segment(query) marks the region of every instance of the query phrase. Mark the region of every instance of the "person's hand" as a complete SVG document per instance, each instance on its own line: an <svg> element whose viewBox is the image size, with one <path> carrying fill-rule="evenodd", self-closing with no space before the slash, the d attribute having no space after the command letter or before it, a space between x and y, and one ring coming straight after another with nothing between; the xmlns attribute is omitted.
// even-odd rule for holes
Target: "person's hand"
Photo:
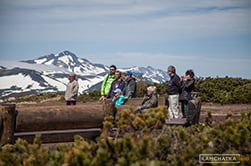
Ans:
<svg viewBox="0 0 251 166"><path fill-rule="evenodd" d="M127 97L123 98L127 100L129 98Z"/></svg>
<svg viewBox="0 0 251 166"><path fill-rule="evenodd" d="M141 108L141 106L139 106L138 105L137 110L140 110Z"/></svg>
<svg viewBox="0 0 251 166"><path fill-rule="evenodd" d="M101 100L106 100L106 97L105 96L101 96Z"/></svg>
<svg viewBox="0 0 251 166"><path fill-rule="evenodd" d="M187 80L188 77L184 75L182 75L181 78L183 80Z"/></svg>

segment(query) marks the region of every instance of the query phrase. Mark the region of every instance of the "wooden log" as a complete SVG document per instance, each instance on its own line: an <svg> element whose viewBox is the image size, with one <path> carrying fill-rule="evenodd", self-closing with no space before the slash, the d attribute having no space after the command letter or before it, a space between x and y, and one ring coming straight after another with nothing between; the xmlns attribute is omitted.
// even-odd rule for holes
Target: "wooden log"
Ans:
<svg viewBox="0 0 251 166"><path fill-rule="evenodd" d="M197 107L198 113L196 115L195 123L198 124L200 120L201 107L202 103L201 101L201 97L196 97L195 100L195 104Z"/></svg>
<svg viewBox="0 0 251 166"><path fill-rule="evenodd" d="M114 102L111 101L111 100L107 100L103 102L103 107L104 115L107 116L115 116L115 112L116 110L115 109Z"/></svg>
<svg viewBox="0 0 251 166"><path fill-rule="evenodd" d="M72 142L74 141L74 137L75 135L79 135L85 138L91 139L95 139L97 137L101 134L101 129L99 128L94 128L90 129L82 129L64 130L60 130L46 131L28 132L19 132L14 134L15 140L16 140L19 138L25 139L28 143L32 143L36 135L41 135L40 140L44 143L51 143L68 142Z"/></svg>
<svg viewBox="0 0 251 166"><path fill-rule="evenodd" d="M14 143L14 137L15 123L16 113L15 108L17 107L13 104L2 104L4 105L0 105L0 113L1 123L0 128L1 126L0 135L0 139L1 137L0 144L1 146L6 144L13 143Z"/></svg>
<svg viewBox="0 0 251 166"><path fill-rule="evenodd" d="M141 98L137 97L138 98L128 98L130 99L126 100L125 105L136 106L140 106L142 104L143 100L142 96ZM166 105L166 96L158 96L158 106L162 106Z"/></svg>
<svg viewBox="0 0 251 166"><path fill-rule="evenodd" d="M126 100L125 105L136 106L140 106L143 100L143 98L130 98Z"/></svg>
<svg viewBox="0 0 251 166"><path fill-rule="evenodd" d="M200 97L196 97L192 100L189 100L188 105L188 110L187 121L189 125L196 124L200 123L199 122L201 109L201 99Z"/></svg>
<svg viewBox="0 0 251 166"><path fill-rule="evenodd" d="M49 130L57 130L78 129L97 128L102 127L102 124L104 116L103 106L100 104L95 105L91 105L71 106L61 106L31 107L19 108L16 121L16 132L44 131Z"/></svg>
<svg viewBox="0 0 251 166"><path fill-rule="evenodd" d="M181 118L183 119L172 119L167 122L166 121L166 125L173 125L177 126L182 125L180 126L185 126L186 122L186 118Z"/></svg>

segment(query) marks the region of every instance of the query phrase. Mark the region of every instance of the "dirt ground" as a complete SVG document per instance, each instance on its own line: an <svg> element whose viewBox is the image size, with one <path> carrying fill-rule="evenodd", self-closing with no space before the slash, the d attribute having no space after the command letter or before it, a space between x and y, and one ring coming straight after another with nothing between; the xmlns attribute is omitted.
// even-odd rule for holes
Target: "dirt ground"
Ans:
<svg viewBox="0 0 251 166"><path fill-rule="evenodd" d="M233 114L234 115L240 115L242 111L243 112L247 111L251 111L251 104L227 104L209 103L202 103L201 114L206 114L204 113L210 112L213 114L218 114L225 115L229 113ZM29 102L11 103L12 104L16 104L17 109L19 107L40 106L48 106L61 105L65 105L65 101L54 99L56 100L48 100L37 102ZM79 105L90 104L90 101L89 103L78 102L77 105ZM91 104L99 103L101 102L97 101L95 102L91 102Z"/></svg>
<svg viewBox="0 0 251 166"><path fill-rule="evenodd" d="M201 112L203 113L207 112L211 112L213 114L225 114L230 113L238 115L239 114L242 112L249 111L251 111L251 104L224 104L208 103L202 103L202 107Z"/></svg>
<svg viewBox="0 0 251 166"><path fill-rule="evenodd" d="M227 115L229 115L234 119L236 120L241 118L241 113L251 111L251 104L226 104L208 103L202 103L202 105L200 117L200 123L205 123L205 120L207 116L208 112L210 112L212 116L216 123L217 122L223 121L226 119Z"/></svg>

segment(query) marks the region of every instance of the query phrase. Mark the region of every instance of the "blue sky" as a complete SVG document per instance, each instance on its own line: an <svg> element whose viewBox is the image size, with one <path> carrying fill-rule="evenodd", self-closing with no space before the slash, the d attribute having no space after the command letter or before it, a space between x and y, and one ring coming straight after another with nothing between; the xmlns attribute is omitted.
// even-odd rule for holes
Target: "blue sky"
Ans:
<svg viewBox="0 0 251 166"><path fill-rule="evenodd" d="M197 75L206 77L225 76L251 78L251 0L182 0L178 1L166 0L65 0L0 0L0 60L17 60L32 59L52 53L56 54L65 50L69 50L78 56L89 60L94 63L101 63L107 65L114 64L119 67L140 66L150 66L165 70L171 64L176 66L178 74L183 74L188 69L193 69Z"/></svg>

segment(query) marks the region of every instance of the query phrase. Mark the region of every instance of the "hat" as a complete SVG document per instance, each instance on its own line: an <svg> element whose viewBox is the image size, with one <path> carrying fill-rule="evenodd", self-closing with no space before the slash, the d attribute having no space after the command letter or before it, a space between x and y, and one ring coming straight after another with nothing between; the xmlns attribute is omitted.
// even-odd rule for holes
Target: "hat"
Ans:
<svg viewBox="0 0 251 166"><path fill-rule="evenodd" d="M115 93L122 93L121 89L118 88L113 91Z"/></svg>
<svg viewBox="0 0 251 166"><path fill-rule="evenodd" d="M176 71L175 67L171 65L168 67L168 71L169 71L173 73L177 72Z"/></svg>
<svg viewBox="0 0 251 166"><path fill-rule="evenodd" d="M76 74L72 72L68 75L71 76L75 76Z"/></svg>
<svg viewBox="0 0 251 166"><path fill-rule="evenodd" d="M130 71L126 71L125 74L128 75L132 76L134 74Z"/></svg>

